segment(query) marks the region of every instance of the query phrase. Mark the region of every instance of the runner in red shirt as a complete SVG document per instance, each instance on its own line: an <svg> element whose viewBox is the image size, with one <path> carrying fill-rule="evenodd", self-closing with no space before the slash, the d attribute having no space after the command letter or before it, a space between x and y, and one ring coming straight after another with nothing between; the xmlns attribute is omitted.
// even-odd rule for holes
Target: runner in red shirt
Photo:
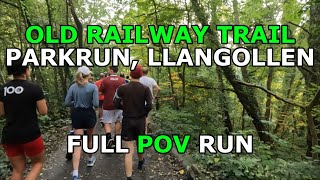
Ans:
<svg viewBox="0 0 320 180"><path fill-rule="evenodd" d="M109 76L103 79L103 80L99 89L100 92L104 94L103 113L103 117L102 121L104 125L105 132L107 136L107 147L110 148L114 143L115 145L114 141L111 136L112 129L111 126L112 123L115 123L115 135L119 135L121 132L121 130L122 110L118 109L117 110L115 106L113 103L113 99L117 88L122 85L126 83L124 78L120 77L116 74L118 71L118 67L110 66L108 70Z"/></svg>
<svg viewBox="0 0 320 180"><path fill-rule="evenodd" d="M102 108L104 99L104 95L103 94L99 92L99 103L98 114L99 112L98 116L100 120L101 123L103 110ZM103 80L105 77L104 73L102 73L100 74L100 78L99 80L95 82L95 84L98 88L99 89Z"/></svg>

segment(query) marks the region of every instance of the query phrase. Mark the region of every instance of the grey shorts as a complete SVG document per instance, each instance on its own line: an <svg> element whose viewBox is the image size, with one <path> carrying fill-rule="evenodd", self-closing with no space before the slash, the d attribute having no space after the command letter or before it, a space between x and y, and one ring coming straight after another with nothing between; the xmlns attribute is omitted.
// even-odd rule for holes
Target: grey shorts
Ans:
<svg viewBox="0 0 320 180"><path fill-rule="evenodd" d="M121 122L123 117L122 114L123 111L118 109L114 110L103 110L102 119L103 117L102 122L106 124L107 123L114 123L118 121L120 121Z"/></svg>

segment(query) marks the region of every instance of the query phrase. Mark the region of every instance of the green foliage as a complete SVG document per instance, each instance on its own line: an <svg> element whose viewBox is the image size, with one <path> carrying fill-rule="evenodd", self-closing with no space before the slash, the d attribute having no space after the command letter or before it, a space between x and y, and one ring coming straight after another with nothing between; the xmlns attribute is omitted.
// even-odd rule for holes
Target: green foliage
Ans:
<svg viewBox="0 0 320 180"><path fill-rule="evenodd" d="M185 111L180 111L178 112L166 107L159 112L155 112L154 115L155 122L161 126L161 129L159 129L154 133L159 134L175 134L173 133L181 134L185 134L188 132L195 132L199 130L199 129L196 124L193 123L194 115Z"/></svg>
<svg viewBox="0 0 320 180"><path fill-rule="evenodd" d="M6 157L6 155L2 152L4 151L0 151L0 177L8 177L11 173L10 169L11 167L9 161Z"/></svg>
<svg viewBox="0 0 320 180"><path fill-rule="evenodd" d="M318 171L319 166L311 161L297 161L297 157L295 161L292 161L278 157L275 155L274 151L270 151L270 147L264 144L258 143L256 142L254 145L254 154L246 155L248 154L224 154L204 155L194 154L193 156L196 161L201 164L200 166L202 171L207 177L211 177L217 179L262 179L266 180L271 179L317 179L320 175L320 171ZM291 156L288 153L287 156Z"/></svg>
<svg viewBox="0 0 320 180"><path fill-rule="evenodd" d="M315 179L320 176L320 172L318 171L319 165L314 162L302 159L302 153L300 148L287 141L276 136L268 132L264 132L271 136L273 140L273 144L270 146L254 139L254 154L208 154L198 154L198 138L199 134L214 134L212 135L223 134L223 130L217 121L214 129L207 122L206 127L193 119L199 119L199 115L197 111L190 111L190 109L186 108L180 111L174 110L166 106L159 111L153 112L153 120L157 125L157 130L154 134L178 134L182 135L189 134L191 137L187 152L190 157L196 162L196 166L200 167L201 172L208 178L221 179L259 179L263 180L274 179ZM250 129L244 131L240 131L233 134L255 134L254 130ZM319 146L316 146L313 151L319 152L320 150ZM207 131L209 125L211 132ZM268 124L273 124L269 122L264 122Z"/></svg>
<svg viewBox="0 0 320 180"><path fill-rule="evenodd" d="M10 170L10 166L11 167L8 159L7 158L3 149L0 144L0 178L2 177L6 177L11 174ZM0 118L0 129L2 130L4 124L4 120ZM0 137L1 139L1 134Z"/></svg>
<svg viewBox="0 0 320 180"><path fill-rule="evenodd" d="M320 146L318 145L316 146L315 146L312 148L314 153L319 153L320 155Z"/></svg>

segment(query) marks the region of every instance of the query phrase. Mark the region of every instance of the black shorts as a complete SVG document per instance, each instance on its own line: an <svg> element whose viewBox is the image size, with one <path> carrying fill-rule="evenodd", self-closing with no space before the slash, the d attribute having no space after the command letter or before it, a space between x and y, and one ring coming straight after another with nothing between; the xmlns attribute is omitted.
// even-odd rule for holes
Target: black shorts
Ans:
<svg viewBox="0 0 320 180"><path fill-rule="evenodd" d="M96 124L97 119L96 116L95 110L92 108L74 108L72 111L71 115L72 123L72 127L75 129L87 129L94 128Z"/></svg>
<svg viewBox="0 0 320 180"><path fill-rule="evenodd" d="M105 100L99 100L99 108L102 108L104 101Z"/></svg>
<svg viewBox="0 0 320 180"><path fill-rule="evenodd" d="M140 119L134 118L123 118L122 123L122 130L121 134L122 140L126 141L130 141L137 140L139 135L145 135L145 125L146 123L145 118L138 118Z"/></svg>

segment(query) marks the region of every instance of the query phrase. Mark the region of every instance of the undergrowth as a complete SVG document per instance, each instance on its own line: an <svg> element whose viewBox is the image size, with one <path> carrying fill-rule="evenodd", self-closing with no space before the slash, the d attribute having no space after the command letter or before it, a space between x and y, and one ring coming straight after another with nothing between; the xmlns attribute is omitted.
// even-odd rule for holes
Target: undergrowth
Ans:
<svg viewBox="0 0 320 180"><path fill-rule="evenodd" d="M279 138L273 134L269 134L273 139L273 143L269 145L263 143L258 140L256 133L252 130L239 131L237 134L253 134L254 138L253 150L253 154L237 154L233 153L229 154L225 154L217 153L213 154L209 153L203 154L199 154L199 145L198 138L200 134L209 134L214 136L224 134L223 124L217 118L207 121L203 121L201 115L195 113L195 111L188 109L178 111L165 107L160 110L153 113L153 121L158 127L155 134L178 134L182 136L186 134L192 135L188 147L187 156L190 157L195 162L205 177L209 179L266 179L318 179L320 176L320 162L305 159L303 152L306 150L293 144L288 140ZM314 150L320 152L320 148L316 147Z"/></svg>

